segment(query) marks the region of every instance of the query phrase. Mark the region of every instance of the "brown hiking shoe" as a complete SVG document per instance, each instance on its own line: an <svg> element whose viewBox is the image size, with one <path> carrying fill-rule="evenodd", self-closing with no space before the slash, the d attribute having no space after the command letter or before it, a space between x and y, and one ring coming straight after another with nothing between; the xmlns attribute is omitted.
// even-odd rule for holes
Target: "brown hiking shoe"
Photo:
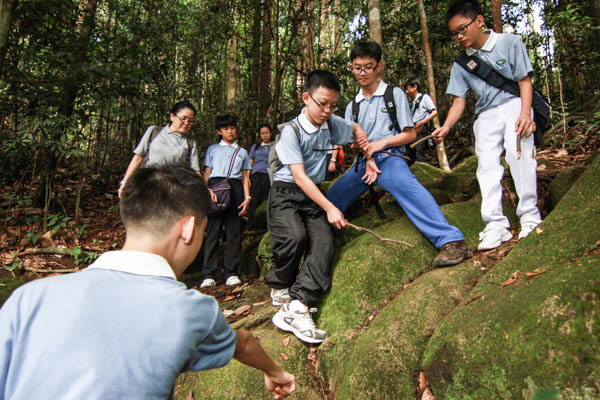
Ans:
<svg viewBox="0 0 600 400"><path fill-rule="evenodd" d="M433 264L436 267L452 266L460 263L466 259L471 258L472 254L469 250L464 240L459 241L454 241L446 243L442 246L438 255L434 260Z"/></svg>

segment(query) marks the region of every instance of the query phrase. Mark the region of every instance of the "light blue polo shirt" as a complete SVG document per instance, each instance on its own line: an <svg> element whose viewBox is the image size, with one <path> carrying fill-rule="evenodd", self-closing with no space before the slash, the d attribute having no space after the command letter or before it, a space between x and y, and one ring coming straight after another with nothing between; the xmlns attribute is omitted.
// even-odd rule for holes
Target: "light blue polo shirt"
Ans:
<svg viewBox="0 0 600 400"><path fill-rule="evenodd" d="M413 122L417 122L422 120L431 114L432 111L436 109L432 99L428 94L419 93L413 102L411 109L412 116ZM416 107L418 101L419 102L418 107L414 108ZM421 98L420 103L419 98Z"/></svg>
<svg viewBox="0 0 600 400"><path fill-rule="evenodd" d="M369 99L364 96L361 88L355 98L355 102L359 104L358 123L368 134L369 141L373 142L379 140L401 133L396 131L388 114L385 104L383 96L388 84L381 80L375 92ZM405 94L400 88L396 87L393 91L394 102L396 107L396 112L399 125L402 130L408 127L414 127L412 116L407 98ZM352 121L352 103L349 103L346 109L345 116L346 120Z"/></svg>
<svg viewBox="0 0 600 400"><path fill-rule="evenodd" d="M231 160L235 151L239 146L237 141L230 145L221 140L219 143L209 146L206 153L203 166L211 168L210 178L226 178ZM248 152L243 148L241 148L236 156L230 177L234 179L242 179L242 170L250 170L251 168Z"/></svg>
<svg viewBox="0 0 600 400"><path fill-rule="evenodd" d="M196 171L200 171L196 141L193 139L193 146L190 153L187 136L180 133L171 131L169 126L167 125L161 129L152 142L150 142L151 133L154 127L150 126L144 134L138 145L134 150L135 154L143 157L147 155L146 166L151 167L159 167L165 165L188 165Z"/></svg>
<svg viewBox="0 0 600 400"><path fill-rule="evenodd" d="M327 151L315 151L315 149L329 149L334 144L345 144L353 141L353 123L335 115L330 116L332 132L328 129L327 121L317 128L306 118L304 108L295 119L300 131L300 143L292 126L286 126L281 133L280 141L274 146L279 159L284 166L278 171L274 173L273 181L294 182L293 176L289 167L290 164L304 164L306 175L316 184L321 183L325 178L327 166Z"/></svg>
<svg viewBox="0 0 600 400"><path fill-rule="evenodd" d="M162 257L148 253L125 251L103 253L87 270L67 275L36 280L16 289L0 310L0 399L166 399L171 397L175 381L179 373L186 370L200 370L220 367L228 363L235 351L237 336L227 323L214 298L186 288L184 284L177 281L171 268Z"/></svg>
<svg viewBox="0 0 600 400"><path fill-rule="evenodd" d="M520 38L512 34L500 34L490 31L490 35L483 47L479 51L468 47L466 51L467 55L474 55L490 65L503 76L508 79L518 82L532 73L533 69L526 49ZM449 83L445 94L466 98L469 90L473 90L476 96L475 114L478 114L486 110L503 104L517 96L500 89L493 87L480 78L464 69L455 61L452 67Z"/></svg>

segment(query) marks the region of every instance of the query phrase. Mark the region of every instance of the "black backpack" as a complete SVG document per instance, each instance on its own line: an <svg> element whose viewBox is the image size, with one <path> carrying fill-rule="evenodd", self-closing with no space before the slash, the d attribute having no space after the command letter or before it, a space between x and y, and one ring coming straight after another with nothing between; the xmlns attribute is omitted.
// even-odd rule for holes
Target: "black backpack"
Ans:
<svg viewBox="0 0 600 400"><path fill-rule="evenodd" d="M394 127L398 133L402 132L398 122L396 110L396 106L394 101L393 92L394 86L388 85L384 93L384 100L386 107L386 109ZM406 155L409 159L407 162L408 166L411 166L416 160L416 149L410 147L408 143L403 146L405 147ZM353 98L352 103L352 117L354 122L358 122L359 104Z"/></svg>

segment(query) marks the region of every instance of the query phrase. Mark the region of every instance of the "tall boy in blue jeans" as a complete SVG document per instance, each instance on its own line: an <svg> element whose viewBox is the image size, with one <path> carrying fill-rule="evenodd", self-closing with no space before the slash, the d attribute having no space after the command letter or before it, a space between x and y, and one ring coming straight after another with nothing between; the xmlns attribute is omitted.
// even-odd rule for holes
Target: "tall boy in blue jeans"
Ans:
<svg viewBox="0 0 600 400"><path fill-rule="evenodd" d="M486 227L480 234L479 250L489 250L512 238L508 219L503 215L501 180L505 171L499 159L504 151L519 198L516 215L520 218L521 229L519 239L524 238L542 221L537 205L537 163L533 156L534 142L532 134L536 128L531 109L533 89L530 76L533 70L527 51L519 38L511 34L499 34L492 31L483 31L484 19L478 1L457 1L449 7L446 18L452 37L465 48L467 55L474 55L491 66L507 79L518 82L521 98L494 87L465 69L455 62L452 67L450 79L446 93L454 96L453 103L442 126L432 133L439 137L435 140L440 142L459 119L464 110L468 91L473 89L477 98L475 112L479 115L474 124L475 148L478 161L477 175L482 197L481 214ZM521 158L517 156L517 140L521 141Z"/></svg>
<svg viewBox="0 0 600 400"><path fill-rule="evenodd" d="M282 131L280 139L274 148L283 167L274 173L274 181L269 195L268 226L271 237L271 245L277 261L266 276L266 282L272 289L273 305L283 305L273 318L273 323L282 330L291 332L302 341L309 343L320 343L326 338L326 332L317 328L311 316L312 309L331 285L331 264L334 253L333 238L329 223L341 229L348 224L341 211L326 198L317 185L324 180L327 167L327 151L317 151L331 148L332 144L345 144L355 139L360 148L367 145L367 135L358 125L334 115L339 97L340 85L335 75L328 71L316 70L307 76L302 99L305 107L293 121L298 130L298 135L292 126L286 126ZM300 268L300 260L304 255L304 262ZM330 121L331 131L326 123Z"/></svg>
<svg viewBox="0 0 600 400"><path fill-rule="evenodd" d="M463 234L458 228L449 224L434 199L410 171L405 159L385 153L390 152L403 156L405 152L404 146L414 141L416 135L411 114L406 96L400 88L394 88L393 92L398 122L402 131L397 132L388 113L384 99L384 94L388 85L378 79L378 74L384 66L381 61L382 53L380 46L374 42L358 42L350 54L351 69L361 88L355 99L359 107L357 122L368 132L369 141L367 154L375 159L379 175L372 179L365 176L365 172L369 175L369 169L362 158L357 169L353 167L337 180L327 193L327 198L343 212L367 190L370 184L377 184L390 193L404 210L413 223L440 252L434 260L434 265L438 267L456 265L471 256L465 243ZM345 116L347 120L352 120L352 104L348 104Z"/></svg>
<svg viewBox="0 0 600 400"><path fill-rule="evenodd" d="M0 310L0 399L172 399L175 381L179 373L188 370L195 371L220 367L228 363L232 357L265 373L266 388L279 399L294 391L295 379L275 363L248 332L243 330L234 331L227 323L215 299L188 288L177 280L194 258L201 247L209 202L207 188L201 177L189 168L178 166L137 169L130 177L122 193L119 210L127 231L123 250L104 253L90 266L81 272L36 280L16 289Z"/></svg>

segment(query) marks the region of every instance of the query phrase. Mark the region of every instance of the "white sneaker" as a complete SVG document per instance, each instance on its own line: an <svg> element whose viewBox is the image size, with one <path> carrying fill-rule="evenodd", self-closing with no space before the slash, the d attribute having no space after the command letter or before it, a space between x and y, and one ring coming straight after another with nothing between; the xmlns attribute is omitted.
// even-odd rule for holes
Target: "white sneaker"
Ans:
<svg viewBox="0 0 600 400"><path fill-rule="evenodd" d="M216 286L216 283L214 279L208 278L206 279L204 279L199 288L212 287Z"/></svg>
<svg viewBox="0 0 600 400"><path fill-rule="evenodd" d="M272 299L272 304L275 306L281 306L284 304L290 303L291 302L291 298L289 294L289 290L288 288L284 288L282 289L271 289L271 291L270 295Z"/></svg>
<svg viewBox="0 0 600 400"><path fill-rule="evenodd" d="M240 284L243 282L238 278L240 277L233 275L235 276L231 276L228 278L227 279L225 283L228 286L235 286Z"/></svg>
<svg viewBox="0 0 600 400"><path fill-rule="evenodd" d="M513 237L512 233L505 228L497 225L493 225L485 228L479 235L480 242L478 246L478 250L488 250L493 249L499 246L504 242L508 241Z"/></svg>
<svg viewBox="0 0 600 400"><path fill-rule="evenodd" d="M527 222L521 223L521 230L518 236L518 239L522 239L529 235L539 224L541 222L537 222L529 221L531 222Z"/></svg>
<svg viewBox="0 0 600 400"><path fill-rule="evenodd" d="M325 339L327 335L325 331L317 329L310 312L316 312L316 309L311 309L307 311L294 311L290 309L290 304L284 304L272 319L273 323L280 329L291 332L299 339L304 342L315 344L320 343Z"/></svg>

